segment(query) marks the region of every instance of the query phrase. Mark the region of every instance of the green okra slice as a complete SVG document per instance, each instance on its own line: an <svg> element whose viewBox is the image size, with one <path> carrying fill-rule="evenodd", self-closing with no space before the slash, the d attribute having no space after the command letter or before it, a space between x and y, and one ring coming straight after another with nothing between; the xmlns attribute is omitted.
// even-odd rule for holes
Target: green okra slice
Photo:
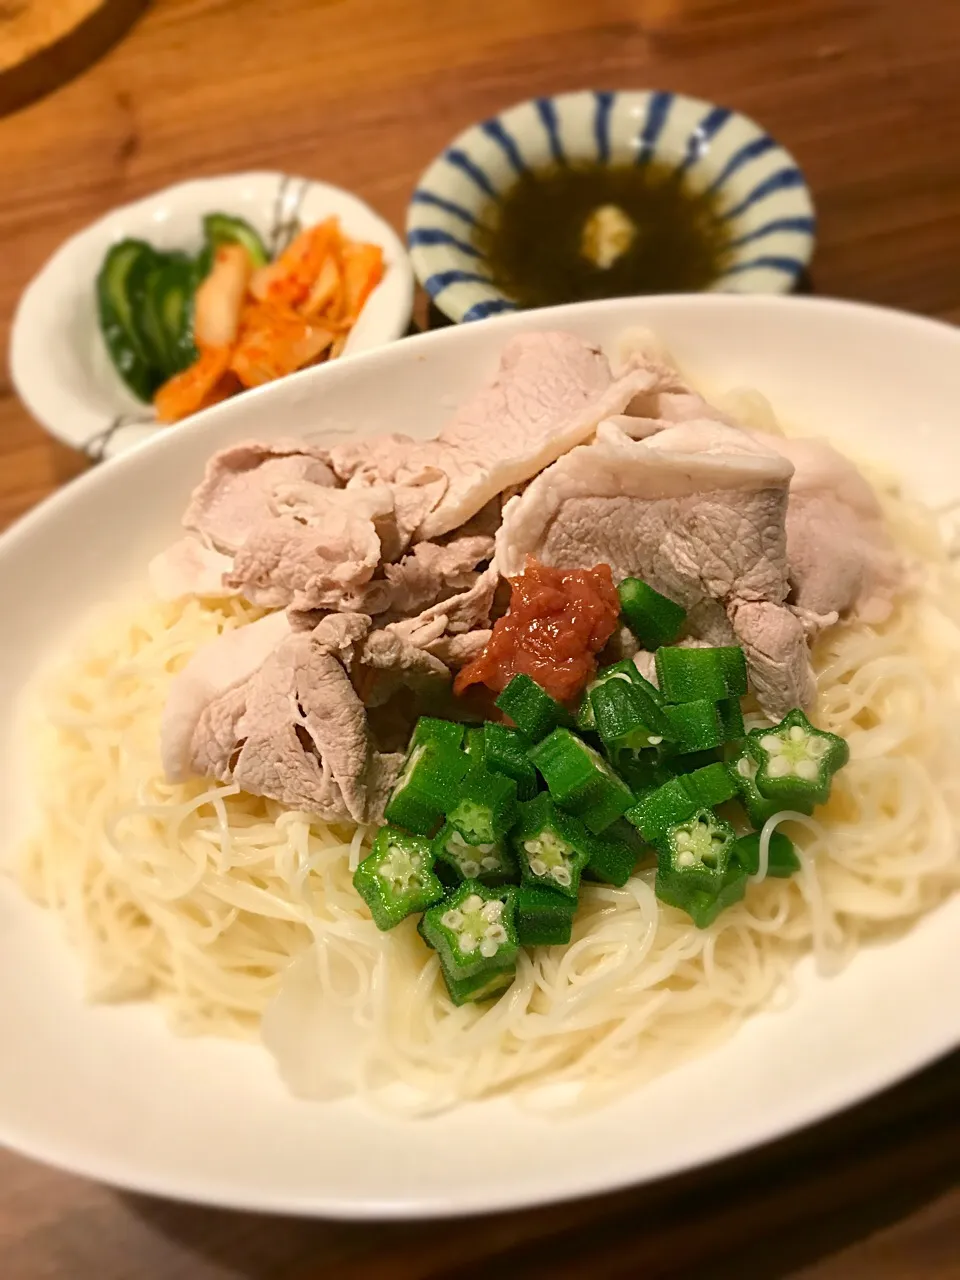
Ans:
<svg viewBox="0 0 960 1280"><path fill-rule="evenodd" d="M533 744L529 738L518 730L493 722L488 722L483 726L484 744L484 761L487 768L511 778L517 783L517 800L524 801L533 798L537 791L537 778L536 771L529 758L529 752Z"/></svg>
<svg viewBox="0 0 960 1280"><path fill-rule="evenodd" d="M590 856L589 833L583 824L557 807L547 793L541 793L534 799L519 806L519 819L510 838L520 866L521 883L549 889L575 899L578 895L581 876Z"/></svg>
<svg viewBox="0 0 960 1280"><path fill-rule="evenodd" d="M482 767L470 767L463 777L457 792L445 808L447 822L462 834L467 843L493 843L503 838L516 819L517 807L517 784L513 779Z"/></svg>
<svg viewBox="0 0 960 1280"><path fill-rule="evenodd" d="M710 810L701 809L690 818L669 827L657 841L657 870L654 890L660 899L686 912L700 929L707 927L721 911L744 897L747 874L733 856L735 834L732 827Z"/></svg>
<svg viewBox="0 0 960 1280"><path fill-rule="evenodd" d="M639 684L615 679L602 683L593 689L589 696L595 728L612 760L622 751L637 751L656 745L675 736L671 724L661 707Z"/></svg>
<svg viewBox="0 0 960 1280"><path fill-rule="evenodd" d="M533 742L537 742L559 726L571 724L571 717L564 707L543 690L532 678L524 674L513 676L494 704L514 722L515 726Z"/></svg>
<svg viewBox="0 0 960 1280"><path fill-rule="evenodd" d="M658 649L655 655L655 662L658 684L663 699L669 703L681 703L702 700L717 702L729 698L743 696L747 691L747 673L745 655L739 646L718 647L667 647Z"/></svg>
<svg viewBox="0 0 960 1280"><path fill-rule="evenodd" d="M410 914L423 911L441 899L444 894L443 885L434 873L434 857L429 840L386 825L377 834L370 854L360 862L353 876L354 886L367 904L378 928L385 931L394 927Z"/></svg>
<svg viewBox="0 0 960 1280"><path fill-rule="evenodd" d="M714 703L728 696L723 667L715 649L695 647L663 647L655 652L655 663L658 687L665 703L686 703L704 700Z"/></svg>
<svg viewBox="0 0 960 1280"><path fill-rule="evenodd" d="M659 705L659 696L655 688L642 678L634 663L630 660L622 660L607 666L598 671L594 679L586 687L576 719L576 727L586 732L595 728L594 714L590 696L593 691L609 681L614 680L644 687Z"/></svg>
<svg viewBox="0 0 960 1280"><path fill-rule="evenodd" d="M425 940L437 951L445 978L459 981L514 968L519 947L516 927L516 889L512 886L492 888L468 879L448 897L425 912L420 931Z"/></svg>
<svg viewBox="0 0 960 1280"><path fill-rule="evenodd" d="M617 587L623 621L644 648L652 651L674 641L678 635L686 618L686 612L682 607L656 591L640 579L627 577Z"/></svg>
<svg viewBox="0 0 960 1280"><path fill-rule="evenodd" d="M737 793L737 787L728 769L724 764L717 762L682 775L682 784L698 808L712 808L733 798Z"/></svg>
<svg viewBox="0 0 960 1280"><path fill-rule="evenodd" d="M765 797L759 791L756 781L759 765L744 745L738 753L727 765L737 792L737 797L743 806L752 825L758 829L762 828L766 821L787 807L779 801ZM806 800L799 802L795 798L788 807L807 814L812 813L814 807L812 801Z"/></svg>
<svg viewBox="0 0 960 1280"><path fill-rule="evenodd" d="M757 762L756 786L762 797L779 802L780 808L798 808L800 804L824 804L829 797L833 775L849 761L849 748L845 740L837 735L815 728L799 708L795 708L777 725L769 729L755 729L745 739L746 752Z"/></svg>
<svg viewBox="0 0 960 1280"><path fill-rule="evenodd" d="M600 880L621 888L627 881L646 850L637 830L622 817L600 834L588 833L589 858L584 871L584 877Z"/></svg>
<svg viewBox="0 0 960 1280"><path fill-rule="evenodd" d="M646 794L625 815L628 821L638 828L644 840L651 844L656 843L671 826L692 817L698 808L689 791L684 787L682 778L678 777L669 780L655 790Z"/></svg>
<svg viewBox="0 0 960 1280"><path fill-rule="evenodd" d="M599 753L568 729L558 728L534 747L530 753L531 760L540 773L557 805L581 819L591 831L599 832L621 815L634 803L633 794L623 780Z"/></svg>
<svg viewBox="0 0 960 1280"><path fill-rule="evenodd" d="M723 742L731 742L738 741L744 738L746 732L739 697L731 697L718 701L716 705Z"/></svg>
<svg viewBox="0 0 960 1280"><path fill-rule="evenodd" d="M801 865L793 843L785 833L775 829L769 841L767 876L778 878L788 878L801 869ZM761 832L757 831L737 838L733 848L733 856L748 875L755 875L759 872Z"/></svg>
<svg viewBox="0 0 960 1280"><path fill-rule="evenodd" d="M415 731L404 765L386 803L384 815L389 822L419 834L428 835L434 831L444 811L457 794L470 760L459 746L432 736L421 736L428 731L421 729L422 720ZM436 724L451 723L437 720Z"/></svg>
<svg viewBox="0 0 960 1280"><path fill-rule="evenodd" d="M469 843L458 829L448 822L441 829L432 842L432 848L438 863L452 868L459 880L475 879L485 883L500 883L517 878L519 874L519 868L507 841L503 838L492 842Z"/></svg>
<svg viewBox="0 0 960 1280"><path fill-rule="evenodd" d="M518 938L521 946L530 947L539 946L568 945L571 939L572 925L577 905L575 900L549 889L523 883L517 891L516 917Z"/></svg>
<svg viewBox="0 0 960 1280"><path fill-rule="evenodd" d="M717 708L717 702L705 698L677 704L666 705L663 709L671 727L672 740L669 748L678 754L708 750L718 747L723 742L723 733Z"/></svg>

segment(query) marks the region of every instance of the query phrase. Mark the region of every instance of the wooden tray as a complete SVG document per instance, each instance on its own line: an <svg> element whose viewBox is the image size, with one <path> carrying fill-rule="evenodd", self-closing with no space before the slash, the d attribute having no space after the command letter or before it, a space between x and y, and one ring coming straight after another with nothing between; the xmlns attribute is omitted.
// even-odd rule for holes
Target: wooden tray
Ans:
<svg viewBox="0 0 960 1280"><path fill-rule="evenodd" d="M134 20L146 7L148 0L0 0L0 115L6 114L52 91L87 68L124 34Z"/></svg>

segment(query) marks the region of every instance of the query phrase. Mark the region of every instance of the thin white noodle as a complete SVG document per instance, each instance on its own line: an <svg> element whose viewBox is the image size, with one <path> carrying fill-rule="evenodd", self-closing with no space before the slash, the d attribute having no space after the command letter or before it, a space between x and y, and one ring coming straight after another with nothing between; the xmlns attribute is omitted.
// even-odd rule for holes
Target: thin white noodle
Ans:
<svg viewBox="0 0 960 1280"><path fill-rule="evenodd" d="M380 935L352 886L352 871L371 843L372 828L331 825L203 779L172 785L162 777L157 728L169 683L196 647L261 615L241 601L142 602L113 613L92 635L81 657L45 678L37 703L36 746L39 822L24 859L23 881L31 894L58 912L84 963L91 999L158 999L179 1032L255 1036L268 1005L281 1032L280 1067L290 1081L319 1078L296 1061L302 1036L286 1025L279 995L292 960L313 947L317 963L304 972L328 1058L356 1056L352 1085L369 1104L419 1116L505 1089L536 1110L595 1105L721 1039L752 1011L787 998L797 957L811 950L823 972L834 972L866 941L900 931L959 884L960 779L953 764L960 755L960 576L950 565L929 512L885 495L889 525L922 567L919 589L882 626L840 625L821 638L814 653L819 693L813 719L851 742L852 758L815 820L788 810L774 815L760 833L760 863L744 898L704 931L654 897L652 868L643 868L621 889L585 885L570 947L523 952L514 985L493 1005L454 1007L412 921ZM781 823L789 824L802 869L791 881L768 877L770 837Z"/></svg>

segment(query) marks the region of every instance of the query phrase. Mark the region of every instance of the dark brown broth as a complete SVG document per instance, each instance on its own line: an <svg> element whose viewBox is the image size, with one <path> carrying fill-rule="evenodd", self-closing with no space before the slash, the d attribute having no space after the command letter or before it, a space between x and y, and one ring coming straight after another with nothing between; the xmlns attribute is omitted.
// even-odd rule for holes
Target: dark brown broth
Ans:
<svg viewBox="0 0 960 1280"><path fill-rule="evenodd" d="M707 288L723 274L729 261L730 231L720 215L717 195L692 192L675 168L661 163L611 165L557 166L525 172L475 232L476 245L485 253L493 280L504 293L525 308L582 300L645 293L688 292ZM583 228L595 211L605 206L616 206L637 228L632 242L610 266L603 268L583 255Z"/></svg>

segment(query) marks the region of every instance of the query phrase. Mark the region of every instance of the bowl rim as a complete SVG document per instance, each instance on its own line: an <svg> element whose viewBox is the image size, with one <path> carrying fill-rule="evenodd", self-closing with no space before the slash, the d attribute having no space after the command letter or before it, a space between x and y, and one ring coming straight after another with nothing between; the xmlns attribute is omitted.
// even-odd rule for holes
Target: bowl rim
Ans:
<svg viewBox="0 0 960 1280"><path fill-rule="evenodd" d="M278 200L286 185L300 189L298 206L310 195L333 200L370 220L376 229L376 238L387 253L395 300L374 291L364 308L379 317L371 335L348 356L383 345L406 334L412 317L415 280L412 266L402 238L380 213L350 189L297 173L260 168L192 177L154 189L141 197L112 207L64 239L43 262L19 294L11 323L8 352L11 382L23 406L48 434L96 462L111 457L91 447L112 424L102 408L94 413L50 376L49 361L43 357L49 338L47 315L51 303L61 303L76 294L74 276L97 241L105 244L130 234L148 235L152 215L164 202L181 209L194 202L200 215L203 201L216 195L218 188L240 183L276 184ZM137 406L131 395L117 388L113 424L142 424L146 438L164 429L154 421L150 405ZM141 231L123 225L141 223ZM123 452L139 440L116 451Z"/></svg>
<svg viewBox="0 0 960 1280"><path fill-rule="evenodd" d="M476 269L483 264L483 257L472 244L448 235L431 239L424 235L423 206L431 206L458 220L473 222L473 211L435 193L438 175L449 172L448 156L459 151L469 161L471 145L501 123L504 117L525 107L536 107L545 123L544 109L553 109L554 129L556 104L604 102L609 110L618 98L647 102L658 99L687 104L701 115L701 123L715 116L725 124L735 120L747 127L752 139L767 142L765 154L777 156L798 178L791 191L798 213L790 218L796 237L789 259L777 259L778 288L707 289L698 292L731 292L771 294L791 292L813 258L817 236L817 216L812 194L803 169L791 151L747 113L683 92L648 87L642 88L596 89L586 88L531 97L508 104L489 117L473 122L450 139L421 172L407 206L405 227L407 247L417 280L438 309L456 324L519 309L515 303ZM450 286L465 283L485 285L489 301L472 304ZM468 177L463 177L463 190L473 189Z"/></svg>

